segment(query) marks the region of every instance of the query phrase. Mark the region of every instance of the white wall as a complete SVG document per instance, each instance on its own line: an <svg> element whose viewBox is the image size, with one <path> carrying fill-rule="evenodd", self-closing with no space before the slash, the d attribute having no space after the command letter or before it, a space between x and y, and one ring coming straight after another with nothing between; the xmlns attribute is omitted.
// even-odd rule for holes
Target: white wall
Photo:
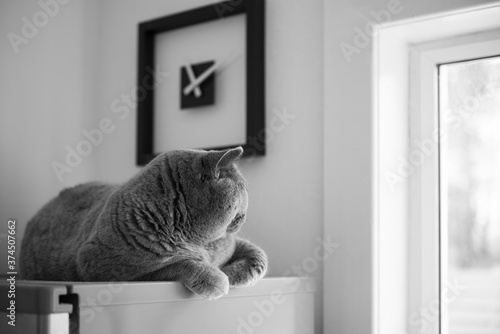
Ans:
<svg viewBox="0 0 500 334"><path fill-rule="evenodd" d="M43 9L34 1L1 1L0 7L0 150L2 157L0 172L0 233L5 233L8 219L17 219L18 245L28 219L50 198L66 185L86 181L95 176L96 166L91 162L96 157L90 156L72 172L65 175L61 183L51 168L52 161L64 162L66 144L75 147L81 136L81 132L95 117L94 97L97 90L95 86L95 43L94 26L88 24L90 2L75 1L53 8L53 17L40 15ZM16 44L14 48L8 38L10 32L23 38L24 17L33 24L33 16L39 19L40 27L33 30L25 29L26 35L25 44ZM0 245L3 251L6 240L0 234ZM1 256L0 264L5 265L6 256Z"/></svg>
<svg viewBox="0 0 500 334"><path fill-rule="evenodd" d="M394 21L463 8L488 2L484 1L402 1L365 0L347 1L325 1L324 14L325 41L324 45L325 99L324 121L325 127L324 157L325 165L325 201L324 205L325 235L333 234L341 245L337 256L325 264L325 304L324 325L325 333L378 333L377 312L378 278L375 242L378 237L376 227L377 199L374 195L377 175L374 160L377 121L373 116L373 103L372 99L373 81L372 62L374 57L370 34L365 37L355 37L357 29L364 30L369 21L377 22L372 13L394 9L392 14L384 16L384 21ZM342 42L357 48L350 57L346 57L341 49Z"/></svg>

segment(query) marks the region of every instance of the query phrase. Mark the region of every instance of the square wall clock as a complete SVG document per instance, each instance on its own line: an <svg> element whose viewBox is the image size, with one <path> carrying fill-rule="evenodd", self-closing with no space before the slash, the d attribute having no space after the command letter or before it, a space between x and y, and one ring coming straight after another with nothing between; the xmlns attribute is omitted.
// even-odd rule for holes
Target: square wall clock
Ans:
<svg viewBox="0 0 500 334"><path fill-rule="evenodd" d="M179 149L200 149L215 150L238 146L244 147L244 156L265 154L265 121L264 28L264 0L234 0L214 4L140 23L139 27L137 137L137 165L145 165L161 152Z"/></svg>

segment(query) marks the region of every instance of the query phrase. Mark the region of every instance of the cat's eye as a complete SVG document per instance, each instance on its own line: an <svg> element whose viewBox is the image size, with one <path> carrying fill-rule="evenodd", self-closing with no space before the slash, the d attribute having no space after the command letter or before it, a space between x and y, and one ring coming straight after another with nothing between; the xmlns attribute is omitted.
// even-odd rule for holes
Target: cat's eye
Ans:
<svg viewBox="0 0 500 334"><path fill-rule="evenodd" d="M202 173L199 174L199 179L203 182L205 182L211 180L215 180L215 181L219 180L220 176L220 175L219 171L217 171L212 174L208 174Z"/></svg>
<svg viewBox="0 0 500 334"><path fill-rule="evenodd" d="M211 180L215 177L209 174L201 173L199 174L199 178L202 182L206 182Z"/></svg>

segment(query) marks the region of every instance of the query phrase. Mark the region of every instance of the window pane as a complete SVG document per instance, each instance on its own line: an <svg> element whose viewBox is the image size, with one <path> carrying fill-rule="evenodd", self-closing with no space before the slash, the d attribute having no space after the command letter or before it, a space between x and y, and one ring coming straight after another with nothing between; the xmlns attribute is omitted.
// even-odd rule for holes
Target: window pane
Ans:
<svg viewBox="0 0 500 334"><path fill-rule="evenodd" d="M440 128L443 132L440 152L441 250L441 275L442 333L451 334L500 334L500 56L478 60L441 65L439 69Z"/></svg>

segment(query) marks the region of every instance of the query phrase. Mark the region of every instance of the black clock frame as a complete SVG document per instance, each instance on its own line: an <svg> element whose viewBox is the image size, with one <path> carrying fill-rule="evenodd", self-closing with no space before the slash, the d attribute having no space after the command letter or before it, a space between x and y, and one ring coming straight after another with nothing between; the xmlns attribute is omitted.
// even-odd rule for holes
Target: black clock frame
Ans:
<svg viewBox="0 0 500 334"><path fill-rule="evenodd" d="M221 147L201 148L208 150L221 150L240 145L244 148L243 156L265 155L266 148L265 127L265 70L264 66L265 10L264 0L233 0L213 4L187 11L144 22L139 24L138 78L138 87L142 87L151 75L151 69L155 67L155 49L154 38L156 34L205 22L224 18L240 14L246 14L246 134L246 143L235 143L235 145ZM137 100L137 134L136 161L138 165L145 165L159 154L154 152L153 137L154 112L153 105L155 91L152 87L143 98Z"/></svg>

